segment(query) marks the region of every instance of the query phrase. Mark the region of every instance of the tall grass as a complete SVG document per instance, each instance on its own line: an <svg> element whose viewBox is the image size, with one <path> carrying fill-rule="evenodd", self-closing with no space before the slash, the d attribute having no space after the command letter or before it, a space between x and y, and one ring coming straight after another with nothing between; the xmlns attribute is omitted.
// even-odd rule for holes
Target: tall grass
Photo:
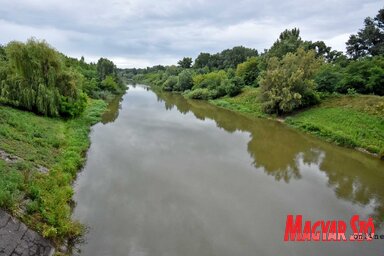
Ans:
<svg viewBox="0 0 384 256"><path fill-rule="evenodd" d="M18 110L0 105L0 148L5 151L20 158L16 163L10 163L0 160L0 207L8 209L21 218L31 227L48 238L59 244L66 239L74 239L82 233L83 229L81 225L71 220L71 202L73 193L72 184L77 172L85 160L85 153L89 145L89 136L90 126L99 121L101 113L106 109L106 103L101 100L89 100L85 110L78 118L67 120L50 118L38 116L32 113ZM36 170L40 165L50 170L46 175Z"/></svg>

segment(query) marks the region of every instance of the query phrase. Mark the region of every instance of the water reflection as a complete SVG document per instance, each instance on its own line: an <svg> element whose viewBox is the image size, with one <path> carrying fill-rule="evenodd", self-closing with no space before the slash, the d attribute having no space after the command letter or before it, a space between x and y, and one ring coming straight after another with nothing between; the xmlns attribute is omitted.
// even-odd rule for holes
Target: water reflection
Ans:
<svg viewBox="0 0 384 256"><path fill-rule="evenodd" d="M349 149L341 148L289 129L284 125L278 122L262 120L251 120L246 117L227 110L215 107L205 102L188 100L179 95L162 92L157 92L158 101L163 102L167 111L176 108L182 115L191 112L200 120L210 119L215 121L217 126L229 132L241 131L250 133L250 139L247 146L248 151L253 160L253 165L264 170L266 174L273 176L276 181L283 181L288 184L292 179L300 179L304 171L316 171L326 174L328 185L334 192L338 198L366 207L376 220L377 224L382 223L384 214L384 162L377 159Z"/></svg>
<svg viewBox="0 0 384 256"><path fill-rule="evenodd" d="M112 122L113 122L117 119L119 115L119 111L121 110L121 103L123 98L123 94L117 96L110 102L109 103L106 111L103 113L102 118L102 123L105 124Z"/></svg>

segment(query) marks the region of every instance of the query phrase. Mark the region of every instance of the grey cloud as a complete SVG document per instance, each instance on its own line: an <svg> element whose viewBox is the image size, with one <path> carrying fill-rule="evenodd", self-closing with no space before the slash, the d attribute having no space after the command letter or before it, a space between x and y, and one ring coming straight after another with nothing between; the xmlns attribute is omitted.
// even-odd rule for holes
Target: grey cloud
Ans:
<svg viewBox="0 0 384 256"><path fill-rule="evenodd" d="M123 66L129 65L134 66L137 59L137 66L174 63L183 56L195 57L200 51L215 52L237 45L243 45L261 50L271 45L285 28L300 27L304 40L323 40L339 50L344 50L344 43L350 33L354 33L361 27L365 16L374 16L383 5L376 0L329 0L319 1L297 0L292 1L228 0L160 0L156 1L144 0L115 0L111 1L93 0L69 0L65 1L51 0L18 0L10 1L0 0L0 44L13 39L24 40L30 37L44 38L59 50L76 57L83 55L89 59L104 56L115 60Z"/></svg>

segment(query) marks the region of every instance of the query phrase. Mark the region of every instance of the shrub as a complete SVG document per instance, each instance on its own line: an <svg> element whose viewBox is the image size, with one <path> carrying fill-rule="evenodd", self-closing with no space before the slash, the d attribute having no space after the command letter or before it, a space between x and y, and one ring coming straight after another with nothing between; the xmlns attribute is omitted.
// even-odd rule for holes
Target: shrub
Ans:
<svg viewBox="0 0 384 256"><path fill-rule="evenodd" d="M359 60L353 61L346 67L344 76L340 83L338 90L341 93L347 93L347 90L352 88L356 90L357 93L364 94L374 94L382 96L384 95L384 56L377 56L372 58L366 58Z"/></svg>
<svg viewBox="0 0 384 256"><path fill-rule="evenodd" d="M184 70L179 74L178 79L177 89L181 91L185 91L191 89L193 85L193 81L191 72L188 70Z"/></svg>
<svg viewBox="0 0 384 256"><path fill-rule="evenodd" d="M229 84L227 85L226 90L226 94L231 97L238 95L241 91L241 90L244 86L244 83L242 79L238 77L235 77L231 79Z"/></svg>
<svg viewBox="0 0 384 256"><path fill-rule="evenodd" d="M320 70L317 74L314 79L316 83L316 90L322 92L328 92L332 93L336 91L338 86L341 81L343 77L342 69L339 65L327 64L320 69Z"/></svg>
<svg viewBox="0 0 384 256"><path fill-rule="evenodd" d="M253 57L242 63L237 66L236 73L237 76L243 79L245 84L248 85L258 86L257 79L259 75L260 71L259 65L259 61L258 57Z"/></svg>
<svg viewBox="0 0 384 256"><path fill-rule="evenodd" d="M277 57L269 58L267 70L263 73L260 81L261 91L261 99L264 112L280 114L290 112L296 109L316 103L315 84L313 78L321 64L321 61L316 58L316 54L313 50L307 51L300 47L295 53L287 53L281 61Z"/></svg>
<svg viewBox="0 0 384 256"><path fill-rule="evenodd" d="M186 94L187 97L193 99L207 100L211 98L212 96L211 91L206 88L198 88L194 90L193 90Z"/></svg>
<svg viewBox="0 0 384 256"><path fill-rule="evenodd" d="M165 82L164 82L162 86L163 90L168 91L173 91L176 86L178 82L178 77L176 76L169 76Z"/></svg>
<svg viewBox="0 0 384 256"><path fill-rule="evenodd" d="M82 98L81 94L82 82L82 76L78 71L67 68L63 63L61 55L44 41L38 41L34 39L29 39L27 43L15 42L10 42L5 48L7 58L7 62L2 62L1 75L3 79L0 84L0 97L8 104L26 109L41 114L51 116L58 116L61 112L63 114L61 97L63 96L67 99L67 104L81 104ZM78 108L76 105L72 107Z"/></svg>
<svg viewBox="0 0 384 256"><path fill-rule="evenodd" d="M193 79L193 87L194 89L199 88L207 88L211 90L216 89L221 85L222 81L228 79L227 75L225 71L221 70L222 71L212 72L207 74L203 74L195 76Z"/></svg>

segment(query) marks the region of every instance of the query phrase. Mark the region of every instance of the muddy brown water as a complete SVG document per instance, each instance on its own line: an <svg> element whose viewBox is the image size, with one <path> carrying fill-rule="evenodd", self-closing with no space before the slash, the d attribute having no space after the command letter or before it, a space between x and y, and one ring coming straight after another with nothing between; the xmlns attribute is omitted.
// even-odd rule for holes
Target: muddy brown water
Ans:
<svg viewBox="0 0 384 256"><path fill-rule="evenodd" d="M91 144L86 165L76 183L74 218L89 226L85 244L80 245L81 255L147 256L213 256L296 255L384 255L384 239L364 242L283 242L287 214L302 215L304 220L344 220L348 226L351 216L358 214L363 221L371 217L375 220L376 234L384 234L384 162L363 153L330 144L291 129L278 122L262 119L252 120L239 114L216 107L204 102L187 100L179 95L167 93L155 93L144 86L131 86L125 95L111 105L111 109L102 122L94 126L91 133ZM352 232L349 227L347 235Z"/></svg>

